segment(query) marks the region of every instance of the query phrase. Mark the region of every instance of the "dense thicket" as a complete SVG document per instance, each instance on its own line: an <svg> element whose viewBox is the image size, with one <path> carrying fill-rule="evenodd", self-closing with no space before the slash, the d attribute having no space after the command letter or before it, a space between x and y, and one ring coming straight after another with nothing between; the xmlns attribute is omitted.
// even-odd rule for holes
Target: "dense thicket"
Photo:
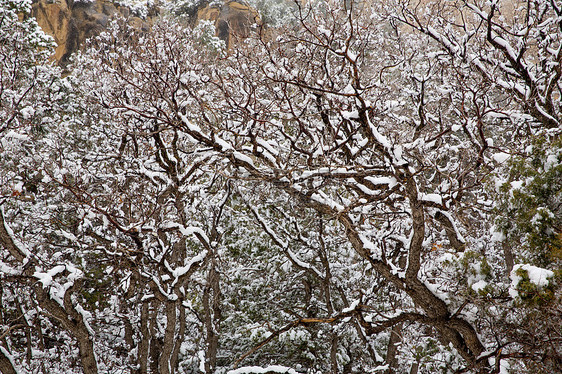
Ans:
<svg viewBox="0 0 562 374"><path fill-rule="evenodd" d="M562 252L562 170L561 123L562 3L554 0L533 0L518 4L476 1L411 3L407 1L369 2L298 1L286 8L292 21L257 32L226 51L208 23L192 29L164 16L147 32L137 32L118 19L75 59L71 74L65 77L47 61L53 43L28 16L29 1L0 0L0 370L4 373L257 373L261 372L374 373L554 373L562 366L560 267Z"/></svg>

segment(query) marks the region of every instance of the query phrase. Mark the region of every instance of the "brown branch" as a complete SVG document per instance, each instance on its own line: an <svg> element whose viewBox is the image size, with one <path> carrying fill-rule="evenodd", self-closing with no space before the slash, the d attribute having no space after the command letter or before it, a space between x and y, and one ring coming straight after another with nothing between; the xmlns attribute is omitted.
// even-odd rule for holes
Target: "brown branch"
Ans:
<svg viewBox="0 0 562 374"><path fill-rule="evenodd" d="M301 318L297 320L291 322L287 324L282 328L275 331L268 337L262 341L257 345L245 353L236 360L234 364L234 368L237 368L240 362L264 346L283 333L288 331L293 328L300 326L306 326L312 324L323 323L327 323L331 324L336 322L340 320L353 315L357 311L353 310L352 311L346 312L341 313L333 317L325 318Z"/></svg>
<svg viewBox="0 0 562 374"><path fill-rule="evenodd" d="M4 339L10 332L11 331L20 328L30 328L32 327L25 324L17 324L11 326L5 331L0 335L0 341Z"/></svg>

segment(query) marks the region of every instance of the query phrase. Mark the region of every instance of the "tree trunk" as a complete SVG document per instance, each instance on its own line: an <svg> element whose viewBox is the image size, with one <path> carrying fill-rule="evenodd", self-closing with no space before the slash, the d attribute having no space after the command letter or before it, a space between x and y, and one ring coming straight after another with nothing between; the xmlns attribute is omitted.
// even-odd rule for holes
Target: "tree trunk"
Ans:
<svg viewBox="0 0 562 374"><path fill-rule="evenodd" d="M160 354L162 347L160 340L157 335L157 321L159 309L159 302L154 299L152 311L149 318L149 337L150 341L149 352L150 357L149 360L149 365L151 373L155 374L159 373L159 360Z"/></svg>
<svg viewBox="0 0 562 374"><path fill-rule="evenodd" d="M172 355L174 347L176 324L176 319L177 311L176 302L167 302L165 307L166 317L166 326L159 363L160 373L163 374L173 374L175 370L172 366Z"/></svg>
<svg viewBox="0 0 562 374"><path fill-rule="evenodd" d="M184 340L186 328L186 316L185 309L180 302L179 307L179 329L172 354L171 361L171 365L174 371L177 370L178 363L178 359L181 346Z"/></svg>
<svg viewBox="0 0 562 374"><path fill-rule="evenodd" d="M218 342L219 338L217 328L220 321L220 317L221 313L220 308L220 291L219 276L216 270L216 263L213 257L211 261L207 278L207 285L206 285L203 297L203 306L205 310L206 344L206 356L205 369L207 373L211 373L215 371L218 348Z"/></svg>
<svg viewBox="0 0 562 374"><path fill-rule="evenodd" d="M397 373L397 371L399 364L397 359L398 347L402 341L402 324L397 324L391 329L389 342L388 344L386 361L389 366L387 373L389 374L393 374Z"/></svg>
<svg viewBox="0 0 562 374"><path fill-rule="evenodd" d="M510 246L507 241L507 240L503 239L505 240L502 243L502 248L504 253L504 257L506 268L506 272L508 276L510 276L509 275L513 269L514 265L514 258L513 253Z"/></svg>
<svg viewBox="0 0 562 374"><path fill-rule="evenodd" d="M330 355L331 373L333 374L337 374L338 372L337 354L338 350L338 338L336 333L335 332L331 332L331 344Z"/></svg>
<svg viewBox="0 0 562 374"><path fill-rule="evenodd" d="M138 356L139 374L148 374L149 347L149 343L150 335L148 324L149 316L149 304L150 302L146 300L142 304L141 308L140 323L140 339Z"/></svg>

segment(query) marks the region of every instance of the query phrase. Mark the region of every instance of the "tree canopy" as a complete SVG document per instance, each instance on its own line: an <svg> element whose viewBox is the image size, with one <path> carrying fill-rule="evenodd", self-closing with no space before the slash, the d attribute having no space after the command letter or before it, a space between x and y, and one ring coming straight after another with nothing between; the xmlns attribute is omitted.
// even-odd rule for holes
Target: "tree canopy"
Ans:
<svg viewBox="0 0 562 374"><path fill-rule="evenodd" d="M67 76L48 60L53 43L29 16L29 1L0 0L0 370L4 373L439 373L554 373L562 366L561 306L562 214L562 79L562 2L553 0L531 0L519 3L471 1L349 1L269 2L272 17L283 8L288 21L257 28L227 51L209 22L190 28L172 15L160 17L148 32L134 29L123 20L115 20L76 57Z"/></svg>

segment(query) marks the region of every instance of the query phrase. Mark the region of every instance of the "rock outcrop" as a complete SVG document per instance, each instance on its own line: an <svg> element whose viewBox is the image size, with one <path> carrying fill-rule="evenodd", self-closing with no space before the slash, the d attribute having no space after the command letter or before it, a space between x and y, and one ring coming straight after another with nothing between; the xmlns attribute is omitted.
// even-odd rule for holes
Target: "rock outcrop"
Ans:
<svg viewBox="0 0 562 374"><path fill-rule="evenodd" d="M217 32L217 36L221 39L225 41L228 48L232 48L234 41L238 38L244 38L248 36L252 28L258 26L262 25L258 12L249 6L237 1L227 1L221 5L207 5L203 6L197 11L196 22L200 20L214 21Z"/></svg>
<svg viewBox="0 0 562 374"><path fill-rule="evenodd" d="M53 36L58 46L55 52L54 59L63 66L68 64L71 54L81 47L85 40L97 34L106 28L111 18L124 17L137 29L148 30L153 19L159 12L158 6L149 10L146 18L142 19L134 15L127 7L118 5L110 0L77 1L73 0L36 0L33 5L33 15L42 29L48 34ZM261 24L258 12L252 8L239 1L227 1L220 5L209 5L203 0L192 16L192 23L196 24L200 20L214 21L218 37L220 37L230 49L236 39L247 37L252 27Z"/></svg>
<svg viewBox="0 0 562 374"><path fill-rule="evenodd" d="M54 57L61 65L66 65L72 53L78 49L83 44L85 40L97 34L106 28L110 19L116 17L126 17L136 28L149 30L150 18L143 20L133 15L127 7L117 5L107 0L98 0L89 2L83 1L79 2L72 0L39 0L33 3L32 13L43 31L54 37L57 46Z"/></svg>

